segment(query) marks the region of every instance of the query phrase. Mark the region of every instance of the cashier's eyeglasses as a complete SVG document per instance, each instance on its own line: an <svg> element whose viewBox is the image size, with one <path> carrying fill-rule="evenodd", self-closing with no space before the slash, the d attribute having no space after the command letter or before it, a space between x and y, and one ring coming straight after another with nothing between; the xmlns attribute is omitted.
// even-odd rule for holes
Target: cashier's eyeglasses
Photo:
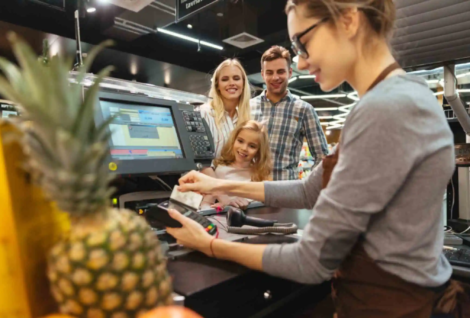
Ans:
<svg viewBox="0 0 470 318"><path fill-rule="evenodd" d="M307 42L303 44L300 40L301 38L316 27L330 19L328 18L323 18L323 19L313 25L304 31L298 34L293 36L292 41L291 47L295 54L305 59L309 57L308 51L307 50L305 46L306 45L308 41Z"/></svg>

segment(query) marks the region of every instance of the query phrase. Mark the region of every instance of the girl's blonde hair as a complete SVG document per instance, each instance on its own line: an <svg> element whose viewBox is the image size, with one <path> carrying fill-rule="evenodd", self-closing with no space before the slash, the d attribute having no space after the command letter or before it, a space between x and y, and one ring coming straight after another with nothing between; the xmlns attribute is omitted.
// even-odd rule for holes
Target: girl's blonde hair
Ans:
<svg viewBox="0 0 470 318"><path fill-rule="evenodd" d="M303 13L306 17L329 18L335 22L342 12L347 9L356 8L363 12L371 29L378 35L382 37L387 38L391 35L396 17L396 9L393 0L288 0L286 7L286 13L288 13L298 5L305 5Z"/></svg>
<svg viewBox="0 0 470 318"><path fill-rule="evenodd" d="M242 74L244 84L242 93L240 96L238 107L238 123L247 121L251 118L250 111L250 102L251 94L250 85L245 71L243 67L240 62L236 59L227 59L220 64L215 71L213 75L212 80L211 88L208 96L212 98L211 105L215 112L215 122L218 128L223 123L224 119L224 114L225 110L223 101L220 92L218 88L220 74L222 69L228 66L235 66L239 68Z"/></svg>
<svg viewBox="0 0 470 318"><path fill-rule="evenodd" d="M231 134L229 139L222 149L220 157L214 161L215 166L222 165L229 166L235 162L235 157L233 147L236 139L242 130L249 130L257 132L259 135L259 148L253 160L251 167L251 180L256 182L270 180L273 167L272 162L268 136L266 127L263 124L253 120L248 121L240 124Z"/></svg>

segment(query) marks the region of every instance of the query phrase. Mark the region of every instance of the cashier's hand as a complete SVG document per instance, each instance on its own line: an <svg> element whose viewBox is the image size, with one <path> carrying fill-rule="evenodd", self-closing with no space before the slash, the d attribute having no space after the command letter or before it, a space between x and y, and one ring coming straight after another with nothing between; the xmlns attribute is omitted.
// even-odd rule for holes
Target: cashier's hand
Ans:
<svg viewBox="0 0 470 318"><path fill-rule="evenodd" d="M193 220L186 217L180 213L172 209L168 210L170 216L182 224L182 228L166 228L168 234L172 235L176 239L178 244L180 244L192 249L198 250L204 253L209 256L211 255L210 248L210 243L213 237L205 231L205 229L198 223Z"/></svg>
<svg viewBox="0 0 470 318"><path fill-rule="evenodd" d="M180 186L178 187L179 191L183 192L192 191L205 195L210 194L215 194L214 191L217 187L223 180L216 179L203 174L196 171L192 171L179 179Z"/></svg>
<svg viewBox="0 0 470 318"><path fill-rule="evenodd" d="M247 208L250 202L247 199L236 197L234 198L233 198L229 201L228 202L224 201L218 203L211 206L213 208L217 208L219 207L223 209L224 208L227 206L230 206L238 208L243 209L243 210Z"/></svg>

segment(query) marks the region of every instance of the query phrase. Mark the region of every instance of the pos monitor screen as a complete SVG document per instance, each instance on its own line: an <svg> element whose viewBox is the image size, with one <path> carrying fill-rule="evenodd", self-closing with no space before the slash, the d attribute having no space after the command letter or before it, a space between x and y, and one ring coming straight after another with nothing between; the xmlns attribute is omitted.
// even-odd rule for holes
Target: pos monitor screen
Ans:
<svg viewBox="0 0 470 318"><path fill-rule="evenodd" d="M117 116L108 126L109 131L111 132L109 162L108 164L110 171L122 175L132 175L176 173L188 171L196 168L194 161L194 155L190 146L188 134L181 113L176 102L126 94L102 92L99 95L99 102L95 114L96 123L100 124L111 116Z"/></svg>

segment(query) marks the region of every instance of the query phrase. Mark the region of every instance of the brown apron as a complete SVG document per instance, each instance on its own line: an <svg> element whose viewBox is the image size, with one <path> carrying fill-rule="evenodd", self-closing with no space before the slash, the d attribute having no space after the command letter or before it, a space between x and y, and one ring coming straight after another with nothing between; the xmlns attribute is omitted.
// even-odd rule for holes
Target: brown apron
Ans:
<svg viewBox="0 0 470 318"><path fill-rule="evenodd" d="M470 288L462 283L452 280L442 286L435 288L427 288L408 282L397 276L387 272L378 266L374 260L370 258L363 248L362 242L358 242L336 272L332 282L332 296L336 311L336 318L370 318L374 317L389 318L430 318L432 314L452 314L454 318L465 317L470 317Z"/></svg>
<svg viewBox="0 0 470 318"><path fill-rule="evenodd" d="M427 288L408 282L397 276L387 272L378 266L374 260L370 258L363 248L362 239L355 246L336 272L332 282L332 297L335 305L337 318L370 318L374 317L389 318L429 318L434 313L452 314L455 318L470 317L470 286L451 280L442 286L435 288ZM322 187L326 188L339 156L339 143L335 153L323 159L323 171ZM369 89L370 90L394 70L400 67L395 63L385 69L374 82Z"/></svg>

